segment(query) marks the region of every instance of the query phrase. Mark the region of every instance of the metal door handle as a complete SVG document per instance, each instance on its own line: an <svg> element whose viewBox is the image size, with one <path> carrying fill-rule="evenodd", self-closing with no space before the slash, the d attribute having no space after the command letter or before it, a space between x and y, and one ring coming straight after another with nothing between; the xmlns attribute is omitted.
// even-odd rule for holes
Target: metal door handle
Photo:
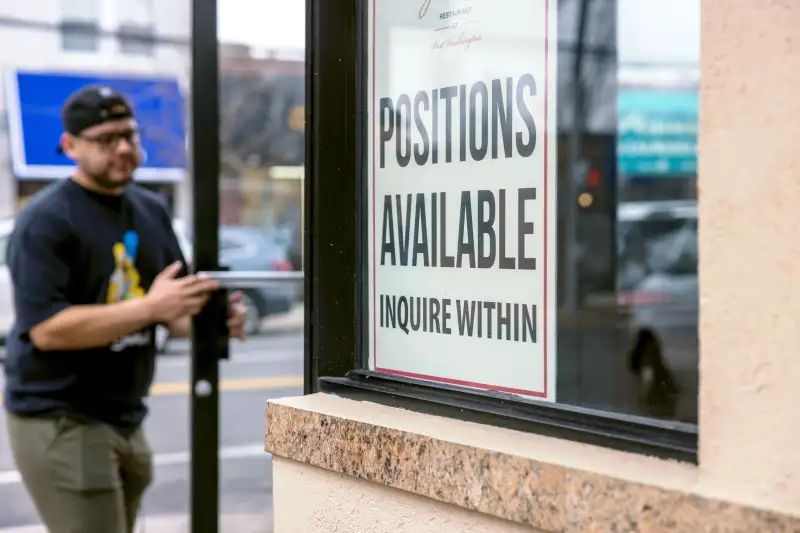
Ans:
<svg viewBox="0 0 800 533"><path fill-rule="evenodd" d="M218 281L221 287L226 289L239 288L254 288L277 284L292 283L302 282L304 279L304 273L300 271L276 272L278 271L254 272L208 271L203 271L196 273Z"/></svg>

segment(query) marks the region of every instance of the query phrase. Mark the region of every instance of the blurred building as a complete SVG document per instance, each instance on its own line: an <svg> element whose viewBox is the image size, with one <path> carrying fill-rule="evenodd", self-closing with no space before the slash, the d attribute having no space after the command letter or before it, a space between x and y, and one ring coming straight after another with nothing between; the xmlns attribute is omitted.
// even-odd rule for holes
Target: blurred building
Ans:
<svg viewBox="0 0 800 533"><path fill-rule="evenodd" d="M274 49L266 50L245 46L229 44L221 47L221 178L220 182L221 220L223 224L257 226L274 235L293 251L302 248L302 192L305 152L305 74L304 51L300 49Z"/></svg>
<svg viewBox="0 0 800 533"><path fill-rule="evenodd" d="M185 96L190 72L189 37L190 3L186 1L157 2L153 0L38 0L34 2L0 2L0 64L4 77L0 90L0 218L10 216L31 195L53 180L70 175L69 162L54 153L60 126L59 103L74 87L88 81L116 86L128 94L145 124L143 135L148 149L147 162L138 179L167 197L177 216L188 217L190 205L190 187L185 170Z"/></svg>

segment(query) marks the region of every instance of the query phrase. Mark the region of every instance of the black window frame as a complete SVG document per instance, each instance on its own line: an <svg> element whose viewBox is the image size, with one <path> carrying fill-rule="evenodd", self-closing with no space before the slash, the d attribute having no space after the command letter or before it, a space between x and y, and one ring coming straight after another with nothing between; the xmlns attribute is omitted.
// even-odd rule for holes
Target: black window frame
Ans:
<svg viewBox="0 0 800 533"><path fill-rule="evenodd" d="M526 400L509 394L474 390L368 371L365 315L368 311L366 218L368 202L366 180L367 49L363 44L367 33L367 0L306 0L306 96L305 243L305 366L305 394L321 392L458 419L693 463L697 462L697 426L569 405Z"/></svg>
<svg viewBox="0 0 800 533"><path fill-rule="evenodd" d="M101 42L101 32L99 20L94 20L71 18L65 18L60 22L59 27L61 50L70 53L93 53L99 51ZM90 37L92 40L91 48L87 47L76 47L67 44L70 37L79 37Z"/></svg>

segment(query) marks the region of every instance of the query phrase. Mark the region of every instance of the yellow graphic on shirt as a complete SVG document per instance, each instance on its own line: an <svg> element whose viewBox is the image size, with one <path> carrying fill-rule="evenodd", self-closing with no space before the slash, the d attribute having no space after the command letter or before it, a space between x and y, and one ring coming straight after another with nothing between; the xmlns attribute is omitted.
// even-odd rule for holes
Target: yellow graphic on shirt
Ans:
<svg viewBox="0 0 800 533"><path fill-rule="evenodd" d="M145 296L145 292L140 283L140 275L137 270L123 243L117 242L113 247L113 252L115 263L115 269L111 276L109 282L107 298L107 303L114 303L137 298Z"/></svg>

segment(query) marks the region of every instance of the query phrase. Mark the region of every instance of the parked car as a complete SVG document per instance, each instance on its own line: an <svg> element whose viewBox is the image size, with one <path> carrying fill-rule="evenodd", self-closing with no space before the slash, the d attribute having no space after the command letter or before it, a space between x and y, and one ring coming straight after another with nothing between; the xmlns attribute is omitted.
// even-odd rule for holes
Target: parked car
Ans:
<svg viewBox="0 0 800 533"><path fill-rule="evenodd" d="M12 287L9 270L7 264L7 248L8 238L13 229L13 220L9 219L0 221L0 344L4 343L5 339L8 335L14 322L13 299Z"/></svg>
<svg viewBox="0 0 800 533"><path fill-rule="evenodd" d="M273 238L275 242L287 250L287 257L291 265L293 270L301 271L303 268L303 251L302 247L303 243L303 237L299 229L291 226L284 226L272 232Z"/></svg>
<svg viewBox="0 0 800 533"><path fill-rule="evenodd" d="M260 228L249 226L221 226L219 236L219 263L233 271L289 271L293 269L286 247L282 245ZM231 288L243 293L242 303L248 310L245 327L248 335L256 335L260 330L262 321L267 316L289 312L297 299L301 288L298 283L285 283L256 288ZM188 241L189 231L181 222L176 222L176 233L180 234L184 240Z"/></svg>
<svg viewBox="0 0 800 533"><path fill-rule="evenodd" d="M649 414L693 423L697 421L698 369L698 309L699 305L697 219L697 208L694 202L644 202L621 209L618 216L619 258L618 302L628 309L630 318L628 326L630 351L628 363L630 371L639 379L641 401Z"/></svg>
<svg viewBox="0 0 800 533"><path fill-rule="evenodd" d="M12 232L14 223L13 219L0 221L0 343L4 343L14 323L13 289L7 263L7 248L8 238ZM191 261L191 245L182 230L182 225L175 220L174 227L178 241L187 260ZM162 326L157 326L155 336L157 352L162 353L166 348L169 336L167 328Z"/></svg>

